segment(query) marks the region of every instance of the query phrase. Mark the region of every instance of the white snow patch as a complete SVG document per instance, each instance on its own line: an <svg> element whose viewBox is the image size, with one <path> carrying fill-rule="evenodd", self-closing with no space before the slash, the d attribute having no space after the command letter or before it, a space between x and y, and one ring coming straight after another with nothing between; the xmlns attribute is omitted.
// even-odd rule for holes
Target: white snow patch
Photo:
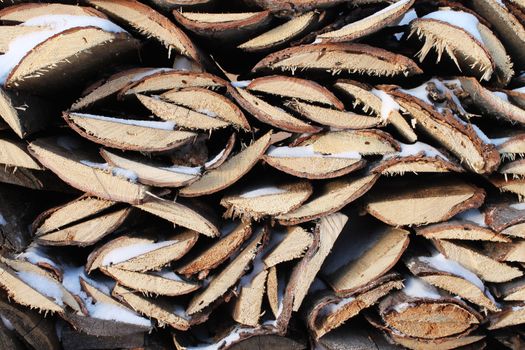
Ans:
<svg viewBox="0 0 525 350"><path fill-rule="evenodd" d="M520 93L525 93L525 86L518 88L512 90L512 91Z"/></svg>
<svg viewBox="0 0 525 350"><path fill-rule="evenodd" d="M253 198L262 196L279 194L287 192L287 191L274 186L266 186L268 187L263 187L245 192L244 192L239 196L242 198Z"/></svg>
<svg viewBox="0 0 525 350"><path fill-rule="evenodd" d="M405 310L411 306L411 304L410 303L402 302L404 303L400 303L394 306L394 310L399 313Z"/></svg>
<svg viewBox="0 0 525 350"><path fill-rule="evenodd" d="M80 163L95 169L99 169L104 171L111 172L115 176L122 177L126 179L131 182L136 183L138 180L138 175L134 171L121 168L117 167L113 167L106 163L98 163L86 160L80 160Z"/></svg>
<svg viewBox="0 0 525 350"><path fill-rule="evenodd" d="M193 61L184 56L178 56L174 61L173 68L174 70L183 71L193 71L195 67Z"/></svg>
<svg viewBox="0 0 525 350"><path fill-rule="evenodd" d="M33 264L44 263L56 268L58 268L57 267L56 263L48 258L47 256L44 252L42 247L38 246L34 246L30 247L24 252L18 255L17 258L18 259L22 258Z"/></svg>
<svg viewBox="0 0 525 350"><path fill-rule="evenodd" d="M439 253L430 257L419 257L419 260L423 262L440 271L447 272L460 277L470 282L475 285L482 291L484 291L485 287L482 281L478 277L478 276L455 261L448 259L443 255Z"/></svg>
<svg viewBox="0 0 525 350"><path fill-rule="evenodd" d="M398 103L387 93L384 90L373 89L369 91L381 99L381 105L380 116L381 120L386 122L388 119L390 114L395 111L399 111L400 107Z"/></svg>
<svg viewBox="0 0 525 350"><path fill-rule="evenodd" d="M323 158L321 157L336 158L361 159L361 155L357 152L347 152L330 154L326 154L315 152L312 145L307 146L291 147L286 146L278 147L271 146L266 154L273 157L289 157L293 158L312 157L316 157Z"/></svg>
<svg viewBox="0 0 525 350"><path fill-rule="evenodd" d="M197 109L199 110L195 110L199 113L207 115L209 117L213 118L217 117L217 113L214 112L210 110L206 109Z"/></svg>
<svg viewBox="0 0 525 350"><path fill-rule="evenodd" d="M139 73L135 74L131 80L133 82L135 82L144 78L152 75L157 73L164 72L172 71L174 69L166 68L154 68L156 69L152 69Z"/></svg>
<svg viewBox="0 0 525 350"><path fill-rule="evenodd" d="M145 254L158 249L175 244L178 241L174 240L160 242L147 244L135 244L123 247L116 248L107 254L102 261L102 266L106 266L120 263Z"/></svg>
<svg viewBox="0 0 525 350"><path fill-rule="evenodd" d="M38 45L42 43L51 37L66 30L77 27L94 27L99 28L107 32L112 32L116 33L125 32L123 29L107 19L93 16L53 15L45 15L32 18L19 26L42 27L46 27L46 30L37 31L18 37L10 42L7 51L2 55L0 55L0 83L4 84L7 78L11 72L28 53Z"/></svg>
<svg viewBox="0 0 525 350"><path fill-rule="evenodd" d="M510 137L503 137L501 138L495 138L490 140L493 145L498 146L510 140Z"/></svg>
<svg viewBox="0 0 525 350"><path fill-rule="evenodd" d="M237 81L231 82L231 85L236 88L245 88L253 81L251 80L245 80L241 81Z"/></svg>
<svg viewBox="0 0 525 350"><path fill-rule="evenodd" d="M417 87L410 89L400 89L398 90L402 92L408 94L421 100L431 105L433 105L433 104L428 97L427 84L428 83L425 83Z"/></svg>
<svg viewBox="0 0 525 350"><path fill-rule="evenodd" d="M53 299L56 304L60 306L64 306L63 299L63 293L59 286L58 282L54 281L50 278L46 278L46 277L33 272L27 271L18 271L16 273L18 277L28 285L43 295Z"/></svg>
<svg viewBox="0 0 525 350"><path fill-rule="evenodd" d="M428 19L433 19L445 22L453 26L462 28L474 37L479 43L484 44L483 39L481 34L478 28L479 22L477 18L473 15L469 13L461 11L445 10L440 10L431 13L421 18Z"/></svg>
<svg viewBox="0 0 525 350"><path fill-rule="evenodd" d="M508 206L510 207L517 210L525 210L525 203L515 203Z"/></svg>
<svg viewBox="0 0 525 350"><path fill-rule="evenodd" d="M0 315L0 318L4 326L9 330L15 330L15 328L9 320L2 315Z"/></svg>
<svg viewBox="0 0 525 350"><path fill-rule="evenodd" d="M499 91L492 91L493 94L500 99L506 102L510 103L509 100L508 95L506 93Z"/></svg>
<svg viewBox="0 0 525 350"><path fill-rule="evenodd" d="M202 167L198 166L199 167L192 167L177 165L172 165L174 166L166 167L162 167L161 169L177 173L185 174L190 175L200 175L202 170Z"/></svg>
<svg viewBox="0 0 525 350"><path fill-rule="evenodd" d="M465 211L457 215L456 216L457 219L462 220L470 221L482 227L487 227L484 214L478 209L471 209L466 211Z"/></svg>
<svg viewBox="0 0 525 350"><path fill-rule="evenodd" d="M205 168L209 168L210 167L217 163L223 156L226 150L227 149L223 149L222 151L218 153L215 157L208 161L204 164Z"/></svg>
<svg viewBox="0 0 525 350"><path fill-rule="evenodd" d="M4 226L7 225L7 221L6 220L0 212L0 226Z"/></svg>
<svg viewBox="0 0 525 350"><path fill-rule="evenodd" d="M478 136L483 142L487 144L491 144L493 142L488 137L478 126L474 124L470 124Z"/></svg>
<svg viewBox="0 0 525 350"><path fill-rule="evenodd" d="M386 159L396 157L405 157L417 155L418 153L423 152L426 157L440 157L445 160L448 159L443 154L433 147L427 144L418 141L413 144L409 144L399 143L401 147L400 152L396 153L389 154L385 156Z"/></svg>
<svg viewBox="0 0 525 350"><path fill-rule="evenodd" d="M137 120L117 118L90 114L82 113L72 113L72 115L80 116L80 117L99 120L116 123L120 123L122 124L143 127L165 130L174 130L176 124L172 121L155 121Z"/></svg>
<svg viewBox="0 0 525 350"><path fill-rule="evenodd" d="M424 281L418 278L410 277L407 281L403 290L406 295L416 298L422 298L437 299L441 298L441 296L436 288Z"/></svg>
<svg viewBox="0 0 525 350"><path fill-rule="evenodd" d="M174 281L182 282L186 282L178 275L171 271L159 271L151 273L153 274L153 275L167 279Z"/></svg>
<svg viewBox="0 0 525 350"><path fill-rule="evenodd" d="M337 302L328 304L323 307L322 308L319 312L318 315L319 318L325 318L330 315L337 312L348 304L353 302L356 299L353 297L346 297L348 298L344 298Z"/></svg>

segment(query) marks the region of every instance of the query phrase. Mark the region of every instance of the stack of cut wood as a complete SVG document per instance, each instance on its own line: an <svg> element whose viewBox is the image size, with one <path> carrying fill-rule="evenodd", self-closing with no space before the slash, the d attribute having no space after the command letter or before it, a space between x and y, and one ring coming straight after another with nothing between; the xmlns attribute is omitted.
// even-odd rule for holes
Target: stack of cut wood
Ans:
<svg viewBox="0 0 525 350"><path fill-rule="evenodd" d="M303 0L295 1L271 0L93 0L44 3L0 0L0 348L10 349L322 349L525 349L525 202L525 100L525 2L520 0L474 0L459 2L444 0Z"/></svg>

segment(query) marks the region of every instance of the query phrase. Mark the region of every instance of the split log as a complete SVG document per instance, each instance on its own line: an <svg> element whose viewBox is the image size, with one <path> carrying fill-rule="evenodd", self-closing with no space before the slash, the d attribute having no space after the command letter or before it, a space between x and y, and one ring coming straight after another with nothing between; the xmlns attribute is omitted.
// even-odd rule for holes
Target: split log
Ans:
<svg viewBox="0 0 525 350"><path fill-rule="evenodd" d="M485 212L486 222L494 231L507 235L521 238L525 237L525 224L523 214L523 210L525 209L521 203L504 203L502 204L488 206Z"/></svg>
<svg viewBox="0 0 525 350"><path fill-rule="evenodd" d="M310 137L300 144L302 146L312 145L315 152L330 154L353 152L357 152L362 155L382 155L395 152L400 150L398 142L389 134L380 130L374 129L369 129L365 130L332 131Z"/></svg>
<svg viewBox="0 0 525 350"><path fill-rule="evenodd" d="M518 305L506 309L496 314L492 315L488 329L493 330L516 325L520 325L525 323L525 307L522 305Z"/></svg>
<svg viewBox="0 0 525 350"><path fill-rule="evenodd" d="M519 278L512 281L500 284L497 285L494 289L494 293L497 297L501 298L506 301L525 301L525 278Z"/></svg>

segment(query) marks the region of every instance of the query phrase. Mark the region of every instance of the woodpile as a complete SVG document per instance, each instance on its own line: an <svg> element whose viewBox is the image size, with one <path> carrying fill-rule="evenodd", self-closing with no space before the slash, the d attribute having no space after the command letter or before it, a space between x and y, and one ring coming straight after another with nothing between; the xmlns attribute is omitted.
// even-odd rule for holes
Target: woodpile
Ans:
<svg viewBox="0 0 525 350"><path fill-rule="evenodd" d="M0 349L329 349L525 349L525 158L525 2L516 0L334 0L233 0L100 0L39 2L0 0Z"/></svg>

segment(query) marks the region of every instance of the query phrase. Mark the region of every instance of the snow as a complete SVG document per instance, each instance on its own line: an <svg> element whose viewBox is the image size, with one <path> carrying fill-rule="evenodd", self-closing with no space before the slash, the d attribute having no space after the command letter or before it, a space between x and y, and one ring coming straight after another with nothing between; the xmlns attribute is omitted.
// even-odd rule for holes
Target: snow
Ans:
<svg viewBox="0 0 525 350"><path fill-rule="evenodd" d="M520 93L525 93L525 86L523 87L517 88L512 90L512 91Z"/></svg>
<svg viewBox="0 0 525 350"><path fill-rule="evenodd" d="M51 37L66 30L77 27L96 27L108 32L120 33L125 31L120 27L108 20L103 18L92 16L56 15L45 15L32 18L19 26L31 26L46 27L47 29L30 33L16 38L10 42L7 51L2 55L0 55L0 83L4 84L10 73L27 54L38 45L42 43Z"/></svg>
<svg viewBox="0 0 525 350"><path fill-rule="evenodd" d="M520 311L525 309L525 306L513 306L512 309L512 311Z"/></svg>
<svg viewBox="0 0 525 350"><path fill-rule="evenodd" d="M490 140L493 145L498 146L510 140L510 137L504 137L502 138L495 138Z"/></svg>
<svg viewBox="0 0 525 350"><path fill-rule="evenodd" d="M474 124L470 124L478 136L483 142L487 144L491 144L492 142L487 136L478 126Z"/></svg>
<svg viewBox="0 0 525 350"><path fill-rule="evenodd" d="M86 160L80 160L81 164L97 169L110 172L115 176L122 177L126 179L131 182L136 183L138 180L138 175L133 171L117 167L113 167L106 163L98 163Z"/></svg>
<svg viewBox="0 0 525 350"><path fill-rule="evenodd" d="M335 313L346 306L347 304L351 303L356 300L355 299L354 297L346 297L348 298L344 298L339 301L335 303L331 303L326 305L319 311L318 316L323 318L326 317L331 314Z"/></svg>
<svg viewBox="0 0 525 350"><path fill-rule="evenodd" d="M236 88L245 88L253 81L249 80L245 80L241 81L237 81L231 82L231 85Z"/></svg>
<svg viewBox="0 0 525 350"><path fill-rule="evenodd" d="M508 206L510 207L517 210L525 210L525 203L515 203Z"/></svg>
<svg viewBox="0 0 525 350"><path fill-rule="evenodd" d="M86 303L86 306L89 312L89 316L95 318L105 320L110 320L147 327L151 327L151 321L145 318L139 316L134 312L126 308L111 304L107 303L96 302L93 304Z"/></svg>
<svg viewBox="0 0 525 350"><path fill-rule="evenodd" d="M2 315L0 315L0 318L4 326L9 330L15 330L15 328L9 320Z"/></svg>
<svg viewBox="0 0 525 350"><path fill-rule="evenodd" d="M281 194L286 192L287 191L274 186L266 186L268 187L263 187L245 192L244 192L239 196L242 198L251 198L269 195Z"/></svg>
<svg viewBox="0 0 525 350"><path fill-rule="evenodd" d="M18 259L22 258L33 264L44 263L56 268L57 268L57 264L53 261L48 258L44 252L42 247L40 246L33 246L31 247L30 247L24 252L18 255L17 258Z"/></svg>
<svg viewBox="0 0 525 350"><path fill-rule="evenodd" d="M180 276L171 271L159 271L151 273L153 274L153 275L167 279L174 281L183 282L185 282Z"/></svg>
<svg viewBox="0 0 525 350"><path fill-rule="evenodd" d="M386 122L388 119L390 114L394 111L399 111L400 107L398 103L388 94L382 90L374 89L373 89L369 91L373 93L373 94L381 99L381 107L380 116L381 120Z"/></svg>
<svg viewBox="0 0 525 350"><path fill-rule="evenodd" d="M144 78L152 75L157 73L164 72L172 71L174 69L166 68L156 68L154 69L148 70L144 72L139 73L133 76L134 77L130 80L133 82L139 81L140 80Z"/></svg>
<svg viewBox="0 0 525 350"><path fill-rule="evenodd" d="M407 25L413 20L419 17L417 15L415 9L410 9L409 11L404 14L404 15L397 24L399 26Z"/></svg>
<svg viewBox="0 0 525 350"><path fill-rule="evenodd" d="M189 346L185 348L188 350L216 350L228 348L235 342L239 340L241 332L244 333L252 333L256 328L245 328L241 326L236 326L228 335L222 338L213 344L200 345L196 346Z"/></svg>
<svg viewBox="0 0 525 350"><path fill-rule="evenodd" d="M430 257L419 257L419 260L423 262L440 271L447 272L459 277L461 277L475 285L482 291L484 291L485 287L482 281L478 277L478 276L458 263L452 260L448 259L443 255L439 253Z"/></svg>
<svg viewBox="0 0 525 350"><path fill-rule="evenodd" d="M440 157L446 161L447 159L443 154L433 147L427 144L418 141L413 144L405 144L400 142L401 149L400 152L387 155L385 158L404 157L413 156L423 151L426 157Z"/></svg>
<svg viewBox="0 0 525 350"><path fill-rule="evenodd" d="M406 282L403 292L407 295L416 298L420 298L437 299L441 298L441 296L436 288L422 280L414 277L410 277Z"/></svg>
<svg viewBox="0 0 525 350"><path fill-rule="evenodd" d="M194 69L194 64L191 60L184 56L178 56L174 61L173 65L173 69L179 71L193 71Z"/></svg>
<svg viewBox="0 0 525 350"><path fill-rule="evenodd" d="M408 94L421 100L431 105L433 105L433 104L428 97L428 92L426 88L427 87L427 83L425 83L421 85L412 89L400 89L398 90L402 92Z"/></svg>
<svg viewBox="0 0 525 350"><path fill-rule="evenodd" d="M160 249L167 246L175 244L178 241L174 240L160 242L147 244L135 244L127 246L117 248L113 250L106 255L102 261L102 266L106 266L120 263L129 260L138 256L146 254L152 251Z"/></svg>
<svg viewBox="0 0 525 350"><path fill-rule="evenodd" d="M361 159L361 155L357 152L348 152L329 154L324 154L317 152L315 152L312 145L307 146L291 147L285 146L279 147L271 146L267 154L268 156L277 157L289 157L293 158L312 157L344 158L357 159Z"/></svg>
<svg viewBox="0 0 525 350"><path fill-rule="evenodd" d="M404 302L402 303L397 304L394 306L394 310L399 313L405 310L412 305L409 303Z"/></svg>
<svg viewBox="0 0 525 350"><path fill-rule="evenodd" d="M479 22L477 18L473 15L469 13L461 11L445 10L440 10L431 13L421 18L428 19L433 19L445 22L451 25L462 28L474 37L479 43L483 43L482 35L479 31L478 26Z"/></svg>
<svg viewBox="0 0 525 350"><path fill-rule="evenodd" d="M167 130L174 130L176 124L172 121L156 121L136 120L117 118L90 114L82 113L73 113L70 115L86 118L100 120L109 122L118 123L135 126L152 128L156 129Z"/></svg>
<svg viewBox="0 0 525 350"><path fill-rule="evenodd" d="M64 306L63 299L63 293L59 286L58 282L54 281L49 277L43 276L34 272L26 271L20 271L16 273L18 277L28 285L43 295L53 299L55 303L61 306Z"/></svg>
<svg viewBox="0 0 525 350"><path fill-rule="evenodd" d="M456 215L456 219L470 221L482 227L487 227L485 220L484 214L483 214L477 209L471 209Z"/></svg>
<svg viewBox="0 0 525 350"><path fill-rule="evenodd" d="M500 99L510 103L509 100L508 95L506 93L499 91L492 91L493 94Z"/></svg>
<svg viewBox="0 0 525 350"><path fill-rule="evenodd" d="M202 170L202 167L198 166L199 167L192 167L177 165L172 165L174 166L166 167L162 167L161 169L173 172L185 174L190 175L200 175Z"/></svg>
<svg viewBox="0 0 525 350"><path fill-rule="evenodd" d="M199 113L207 115L209 117L213 118L217 117L217 114L214 112L210 110L206 109L197 109L199 110L195 110Z"/></svg>
<svg viewBox="0 0 525 350"><path fill-rule="evenodd" d="M227 149L223 149L222 151L218 153L215 157L208 161L204 164L205 168L208 168L212 166L220 160L223 156L226 150Z"/></svg>
<svg viewBox="0 0 525 350"><path fill-rule="evenodd" d="M7 222L1 213L0 214L0 226L4 226L7 225Z"/></svg>

